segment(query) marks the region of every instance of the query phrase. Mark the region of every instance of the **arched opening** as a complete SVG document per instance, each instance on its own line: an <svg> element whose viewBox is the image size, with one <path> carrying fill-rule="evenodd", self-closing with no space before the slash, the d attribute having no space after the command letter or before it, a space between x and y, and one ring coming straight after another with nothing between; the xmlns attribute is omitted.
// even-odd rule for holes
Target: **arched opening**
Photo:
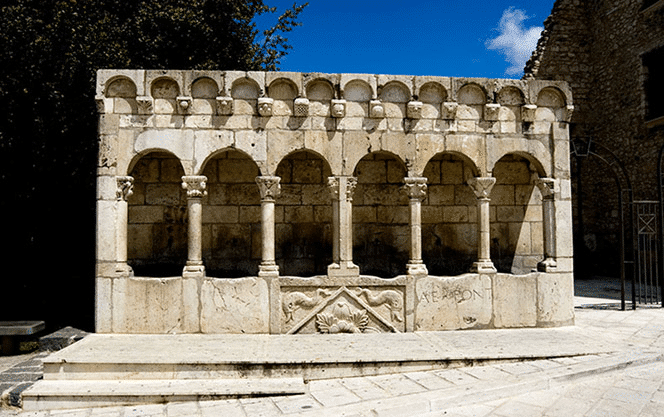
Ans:
<svg viewBox="0 0 664 417"><path fill-rule="evenodd" d="M427 197L422 204L422 234L423 260L431 275L448 276L466 273L477 259L478 232L477 221L477 200L472 190L467 184L467 180L476 176L476 169L470 160L460 155L446 153L442 153L433 157L426 166L422 175L428 179Z"/></svg>
<svg viewBox="0 0 664 417"><path fill-rule="evenodd" d="M309 151L297 151L285 157L278 165L276 175L281 178L281 195L276 199L275 212L275 231L276 261L279 266L280 275L310 276L326 274L328 265L332 262L332 221L331 198L327 185L327 178L331 176L331 170L327 162L317 154Z"/></svg>
<svg viewBox="0 0 664 417"><path fill-rule="evenodd" d="M256 275L261 257L261 207L260 194L255 179L259 174L258 167L250 157L236 150L226 150L216 155L206 163L203 175L207 177L208 196L203 200L203 216L202 245L204 262L207 276L225 277L230 278Z"/></svg>
<svg viewBox="0 0 664 417"><path fill-rule="evenodd" d="M186 194L181 185L184 172L179 160L171 153L155 151L142 156L134 165L129 175L134 178L133 194L128 198L128 235L127 239L128 261L136 276L155 277L180 276L187 259L187 203Z"/></svg>
<svg viewBox="0 0 664 417"><path fill-rule="evenodd" d="M497 270L501 272L516 274L524 274L536 269L544 251L544 243L542 219L542 200L540 190L534 185L534 181L540 173L535 164L524 157L516 154L508 154L496 162L493 169L493 176L497 179L490 195L490 217L491 257Z"/></svg>
<svg viewBox="0 0 664 417"><path fill-rule="evenodd" d="M354 174L358 179L353 198L353 260L359 267L362 274L379 276L385 278L405 274L409 257L410 237L408 196L401 190L407 171L405 164L392 154L384 152L375 152L367 155L358 162Z"/></svg>

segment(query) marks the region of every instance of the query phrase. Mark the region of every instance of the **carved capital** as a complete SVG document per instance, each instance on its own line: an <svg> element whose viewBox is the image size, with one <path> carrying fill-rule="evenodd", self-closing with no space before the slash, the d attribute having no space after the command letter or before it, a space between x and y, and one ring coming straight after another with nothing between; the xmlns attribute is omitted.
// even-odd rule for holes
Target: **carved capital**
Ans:
<svg viewBox="0 0 664 417"><path fill-rule="evenodd" d="M475 194L478 199L488 199L490 195L492 189L496 182L496 178L492 177L476 177L468 180L468 184L473 190Z"/></svg>
<svg viewBox="0 0 664 417"><path fill-rule="evenodd" d="M403 188L411 200L417 200L421 201L426 198L427 192L427 177L404 177L405 184Z"/></svg>
<svg viewBox="0 0 664 417"><path fill-rule="evenodd" d="M384 118L385 116L385 112L383 104L378 100L370 100L369 105L369 116L372 118Z"/></svg>
<svg viewBox="0 0 664 417"><path fill-rule="evenodd" d="M571 121L574 111L575 107L572 105L567 105L564 110L563 117L563 121L568 123Z"/></svg>
<svg viewBox="0 0 664 417"><path fill-rule="evenodd" d="M259 189L262 201L273 201L279 196L280 192L280 177L276 176L259 176L255 179Z"/></svg>
<svg viewBox="0 0 664 417"><path fill-rule="evenodd" d="M152 97L148 96L137 96L136 99L138 109L138 113L142 115L148 115L153 113L153 101Z"/></svg>
<svg viewBox="0 0 664 417"><path fill-rule="evenodd" d="M340 177L334 176L332 177L328 177L328 186L333 198L339 200L344 198L348 201L352 201L352 197L357 184L357 177ZM342 178L346 178L344 182Z"/></svg>
<svg viewBox="0 0 664 417"><path fill-rule="evenodd" d="M458 105L456 102L445 102L443 103L442 104L441 111L441 115L442 119L448 120L452 120L456 118L456 114Z"/></svg>
<svg viewBox="0 0 664 417"><path fill-rule="evenodd" d="M182 114L183 113L188 113L191 109L193 99L189 96L178 96L177 99L178 106Z"/></svg>
<svg viewBox="0 0 664 417"><path fill-rule="evenodd" d="M407 104L407 114L408 118L415 119L420 119L422 116L422 111L423 103L420 101L409 101Z"/></svg>
<svg viewBox="0 0 664 417"><path fill-rule="evenodd" d="M217 114L223 116L232 115L234 107L234 102L232 97L221 96L216 97L217 109Z"/></svg>
<svg viewBox="0 0 664 417"><path fill-rule="evenodd" d="M331 116L337 118L341 118L345 117L346 107L346 100L341 100L333 99L331 102Z"/></svg>
<svg viewBox="0 0 664 417"><path fill-rule="evenodd" d="M258 105L257 103L259 115L264 117L268 117L272 116L273 110L273 104L274 100L271 98L265 97L261 97L259 98L258 99Z"/></svg>
<svg viewBox="0 0 664 417"><path fill-rule="evenodd" d="M536 117L537 106L533 104L526 104L521 107L521 117L524 122L534 122Z"/></svg>
<svg viewBox="0 0 664 417"><path fill-rule="evenodd" d="M117 183L116 194L116 198L120 201L126 201L133 193L133 186L134 178L130 176L120 176L116 177Z"/></svg>
<svg viewBox="0 0 664 417"><path fill-rule="evenodd" d="M182 176L182 187L186 190L188 198L201 198L207 195L206 187L207 177L205 176Z"/></svg>
<svg viewBox="0 0 664 417"><path fill-rule="evenodd" d="M539 178L535 180L535 184L539 189L543 199L553 199L556 191L557 191L557 181L553 178Z"/></svg>
<svg viewBox="0 0 664 417"><path fill-rule="evenodd" d="M484 116L485 120L490 121L498 121L499 119L500 108L500 104L496 103L488 103L486 104L485 105L484 112Z"/></svg>
<svg viewBox="0 0 664 417"><path fill-rule="evenodd" d="M294 101L294 116L297 117L307 117L309 114L309 109L310 103L308 99L306 98L296 98Z"/></svg>

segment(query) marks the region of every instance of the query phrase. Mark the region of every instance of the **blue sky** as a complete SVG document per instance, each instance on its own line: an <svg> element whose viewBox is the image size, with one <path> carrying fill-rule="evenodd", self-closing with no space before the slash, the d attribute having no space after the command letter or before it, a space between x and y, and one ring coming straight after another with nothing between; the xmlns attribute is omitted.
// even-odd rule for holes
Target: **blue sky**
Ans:
<svg viewBox="0 0 664 417"><path fill-rule="evenodd" d="M287 35L294 49L282 60L281 71L341 73L362 73L507 78L520 78L525 61L535 47L545 20L550 13L554 0L511 1L387 0L309 0L309 5L301 15L302 25ZM265 0L265 4L278 7L278 14L293 4L293 0ZM260 17L259 26L274 23L276 15Z"/></svg>

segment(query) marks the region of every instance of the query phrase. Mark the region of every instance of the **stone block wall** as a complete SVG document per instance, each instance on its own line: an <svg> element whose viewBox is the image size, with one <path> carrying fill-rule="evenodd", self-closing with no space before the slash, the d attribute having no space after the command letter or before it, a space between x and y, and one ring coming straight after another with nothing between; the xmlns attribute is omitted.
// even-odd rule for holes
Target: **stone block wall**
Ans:
<svg viewBox="0 0 664 417"><path fill-rule="evenodd" d="M575 200L574 216L577 269L580 278L596 275L620 277L622 254L631 262L633 246L632 238L636 225L632 224L630 199L637 201L659 201L660 175L658 171L664 139L664 119L648 115L647 77L661 77L656 74L649 74L644 59L650 53L664 47L664 2L641 0L556 0L550 15L544 23L544 31L535 52L525 68L525 78L567 81L574 94L575 110L569 127L574 154L571 162ZM624 227L625 249L621 254L621 235ZM662 91L653 93L661 97Z"/></svg>

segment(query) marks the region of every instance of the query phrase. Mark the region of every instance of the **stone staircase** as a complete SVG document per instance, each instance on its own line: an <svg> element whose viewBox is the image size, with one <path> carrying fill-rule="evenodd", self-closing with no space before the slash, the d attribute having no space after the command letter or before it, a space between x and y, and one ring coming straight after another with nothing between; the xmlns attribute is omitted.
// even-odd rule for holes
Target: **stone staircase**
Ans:
<svg viewBox="0 0 664 417"><path fill-rule="evenodd" d="M22 403L25 411L158 403L212 399L301 394L308 391L308 381L325 379L424 371L464 366L606 353L615 351L617 347L602 343L599 338L573 327L549 329L521 329L484 331L317 335L161 335L91 334L81 341L44 359L44 377L23 393Z"/></svg>

